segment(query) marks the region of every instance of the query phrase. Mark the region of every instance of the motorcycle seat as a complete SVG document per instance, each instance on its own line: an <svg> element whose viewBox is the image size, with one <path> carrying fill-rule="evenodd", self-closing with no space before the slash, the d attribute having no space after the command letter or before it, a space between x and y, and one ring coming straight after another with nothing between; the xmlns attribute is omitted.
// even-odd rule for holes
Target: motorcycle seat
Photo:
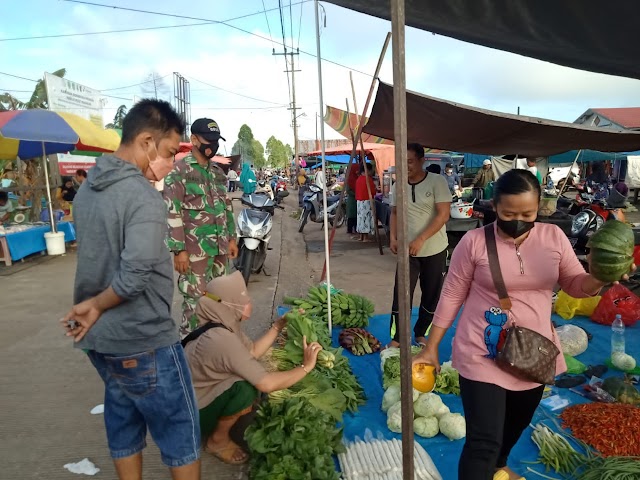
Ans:
<svg viewBox="0 0 640 480"><path fill-rule="evenodd" d="M327 197L327 203L334 203L340 200L340 195L333 195Z"/></svg>

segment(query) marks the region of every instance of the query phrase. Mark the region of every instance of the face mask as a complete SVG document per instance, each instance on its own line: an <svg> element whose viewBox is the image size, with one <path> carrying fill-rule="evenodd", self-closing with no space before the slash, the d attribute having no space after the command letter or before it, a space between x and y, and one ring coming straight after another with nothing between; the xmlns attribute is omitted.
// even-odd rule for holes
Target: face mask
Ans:
<svg viewBox="0 0 640 480"><path fill-rule="evenodd" d="M534 222L530 222L519 220L504 220L498 217L497 220L497 225L504 233L513 238L516 239L530 231L534 226Z"/></svg>
<svg viewBox="0 0 640 480"><path fill-rule="evenodd" d="M240 313L241 313L243 319L249 318L252 313L252 303L250 302L243 304L238 304L227 302L223 300L219 297L208 292L205 295L205 296L230 308Z"/></svg>
<svg viewBox="0 0 640 480"><path fill-rule="evenodd" d="M209 144L200 143L198 147L199 152L207 158L209 159L213 158L216 154L218 150L219 146L218 142L217 141ZM205 152L209 151L210 153L208 154Z"/></svg>
<svg viewBox="0 0 640 480"><path fill-rule="evenodd" d="M155 160L151 160L147 152L147 158L149 162L147 170L144 173L145 178L152 181L157 182L163 179L173 168L174 161L173 157L168 158L162 157L157 154ZM157 148L154 143L154 147L157 153Z"/></svg>

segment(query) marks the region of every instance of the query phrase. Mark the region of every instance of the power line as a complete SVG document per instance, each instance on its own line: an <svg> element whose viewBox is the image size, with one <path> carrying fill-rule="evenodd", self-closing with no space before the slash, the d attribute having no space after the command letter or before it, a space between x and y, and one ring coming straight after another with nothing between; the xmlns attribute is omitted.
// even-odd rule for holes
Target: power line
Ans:
<svg viewBox="0 0 640 480"><path fill-rule="evenodd" d="M38 83L37 82L40 80L36 80L28 78L15 75L3 72L0 72L0 75L3 75L19 79L34 82Z"/></svg>
<svg viewBox="0 0 640 480"><path fill-rule="evenodd" d="M273 40L269 22L268 18L267 11L264 1L265 0L262 0L263 9L266 21L268 28L270 38L273 44L274 43Z"/></svg>
<svg viewBox="0 0 640 480"><path fill-rule="evenodd" d="M294 36L293 27L293 19L292 8L292 4L291 0L290 0L289 4L290 22L291 45L292 50L293 48L293 40Z"/></svg>
<svg viewBox="0 0 640 480"><path fill-rule="evenodd" d="M213 88L214 89L219 90L235 95L249 99L280 106L285 108L287 105L279 103L261 99L249 96L228 90L221 87L216 86L193 77L189 77L190 79L195 81Z"/></svg>
<svg viewBox="0 0 640 480"><path fill-rule="evenodd" d="M81 0L62 0L67 2L84 4L94 6L141 13L144 13L152 15L203 21L226 26L252 36L262 39L271 43L278 43L278 42L261 35L230 24L225 21L219 21L201 18L193 17L150 11L115 6L89 2ZM368 77L372 77L371 73L367 73L326 58L322 58L323 61L340 67L345 68ZM301 50L297 53L301 53L316 59L316 54ZM308 2L312 0L303 0L299 2L293 4L298 5ZM282 46L286 48L283 42Z"/></svg>
<svg viewBox="0 0 640 480"><path fill-rule="evenodd" d="M299 49L301 32L301 27L303 11L303 6L304 5L300 4L300 10L299 25L298 34L299 32L297 45L298 51Z"/></svg>
<svg viewBox="0 0 640 480"><path fill-rule="evenodd" d="M282 1L278 0L279 8L279 13L281 28L284 51L284 55L286 70L288 89L289 101L291 101L291 85L289 77L289 66L287 58L287 48L285 40L285 31L283 14Z"/></svg>
<svg viewBox="0 0 640 480"><path fill-rule="evenodd" d="M163 79L171 75L169 74L168 74L158 78L155 78L134 84L121 87L117 87L99 90L101 92L117 90L119 90L132 87L141 85Z"/></svg>

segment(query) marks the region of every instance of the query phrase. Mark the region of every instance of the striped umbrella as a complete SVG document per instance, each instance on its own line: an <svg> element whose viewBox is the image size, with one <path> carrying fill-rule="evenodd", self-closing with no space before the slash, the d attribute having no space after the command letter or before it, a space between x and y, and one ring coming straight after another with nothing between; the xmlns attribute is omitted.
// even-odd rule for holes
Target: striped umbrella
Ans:
<svg viewBox="0 0 640 480"><path fill-rule="evenodd" d="M29 159L43 156L43 162L52 232L56 232L52 204L46 155L68 152L75 149L88 151L111 152L118 148L120 141L119 135L114 131L101 129L89 121L73 114L53 112L46 110L34 109L32 110L23 110L0 112L0 159L14 160L17 156L22 159Z"/></svg>

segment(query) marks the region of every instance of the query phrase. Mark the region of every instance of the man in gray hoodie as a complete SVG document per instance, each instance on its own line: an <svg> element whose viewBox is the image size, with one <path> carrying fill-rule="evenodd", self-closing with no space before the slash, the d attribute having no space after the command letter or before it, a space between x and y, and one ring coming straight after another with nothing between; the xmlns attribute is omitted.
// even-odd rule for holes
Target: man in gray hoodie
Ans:
<svg viewBox="0 0 640 480"><path fill-rule="evenodd" d="M171 255L166 245L166 210L161 194L151 186L150 181L159 181L170 171L185 127L183 121L166 101L142 100L131 109L123 121L121 145L114 154L100 157L77 193L74 211L78 243L78 253L74 295L75 305L62 321L77 347L85 350L105 384L104 418L110 451L120 479L142 478L142 458L147 428L160 450L163 462L170 467L174 480L195 480L200 478L199 450L200 440L198 411L188 366L170 310L173 296L173 268Z"/></svg>

